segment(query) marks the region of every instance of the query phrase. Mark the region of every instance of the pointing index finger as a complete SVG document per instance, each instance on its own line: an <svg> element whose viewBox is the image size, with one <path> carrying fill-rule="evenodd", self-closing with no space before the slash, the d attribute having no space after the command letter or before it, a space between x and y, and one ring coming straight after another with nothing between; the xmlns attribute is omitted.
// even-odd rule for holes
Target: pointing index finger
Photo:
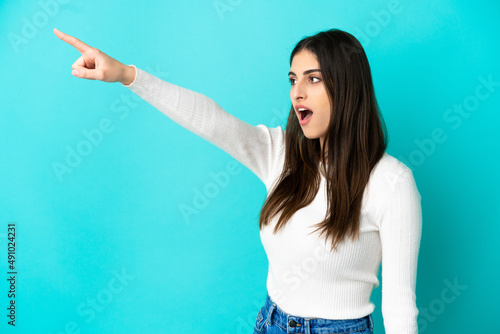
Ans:
<svg viewBox="0 0 500 334"><path fill-rule="evenodd" d="M58 38L59 37L62 40L73 46L79 51L83 53L92 49L93 48L78 39L72 36L66 34L54 28L54 32Z"/></svg>

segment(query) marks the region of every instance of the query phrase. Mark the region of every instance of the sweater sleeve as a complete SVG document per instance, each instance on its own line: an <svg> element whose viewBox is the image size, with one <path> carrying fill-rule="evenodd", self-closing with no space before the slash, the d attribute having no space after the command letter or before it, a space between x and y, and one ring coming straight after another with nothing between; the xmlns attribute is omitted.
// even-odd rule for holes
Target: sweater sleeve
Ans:
<svg viewBox="0 0 500 334"><path fill-rule="evenodd" d="M416 304L416 296L415 292L416 284L418 255L420 244L422 224L421 199L411 169L407 169L401 173L395 182L392 191L380 216L379 224L382 252L382 312L386 334L418 334L417 317L419 313Z"/></svg>
<svg viewBox="0 0 500 334"><path fill-rule="evenodd" d="M280 126L269 128L262 124L255 126L249 124L228 113L213 100L207 96L162 80L155 76L132 65L128 65L136 68L136 75L133 82L128 85L122 84L178 124L188 130L222 149L252 171L267 187L272 180L273 172L279 157L283 150L284 136L284 131Z"/></svg>

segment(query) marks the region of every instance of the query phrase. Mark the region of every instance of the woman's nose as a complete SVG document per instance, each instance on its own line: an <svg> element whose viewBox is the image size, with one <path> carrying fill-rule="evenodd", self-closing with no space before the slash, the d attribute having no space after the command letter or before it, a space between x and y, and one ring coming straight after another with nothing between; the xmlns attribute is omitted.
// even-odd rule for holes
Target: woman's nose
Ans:
<svg viewBox="0 0 500 334"><path fill-rule="evenodd" d="M305 89L302 84L297 82L293 87L292 90L292 96L295 100L304 99L306 98L306 94Z"/></svg>

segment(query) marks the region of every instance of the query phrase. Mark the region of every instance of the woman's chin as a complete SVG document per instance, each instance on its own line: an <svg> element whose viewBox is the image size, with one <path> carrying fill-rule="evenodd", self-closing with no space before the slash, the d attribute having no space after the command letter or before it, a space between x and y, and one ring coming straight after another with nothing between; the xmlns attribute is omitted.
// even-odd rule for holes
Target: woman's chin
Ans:
<svg viewBox="0 0 500 334"><path fill-rule="evenodd" d="M319 137L319 135L312 131L303 131L305 137L309 139L318 139Z"/></svg>

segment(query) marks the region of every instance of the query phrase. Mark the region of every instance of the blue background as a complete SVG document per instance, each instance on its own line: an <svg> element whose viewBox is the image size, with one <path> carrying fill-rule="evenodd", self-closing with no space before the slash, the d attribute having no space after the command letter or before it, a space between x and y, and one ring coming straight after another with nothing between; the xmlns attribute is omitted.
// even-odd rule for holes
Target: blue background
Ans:
<svg viewBox="0 0 500 334"><path fill-rule="evenodd" d="M416 288L420 333L463 333L483 330L498 331L496 320L500 295L499 220L498 163L500 87L499 1L258 1L236 0L204 1L59 1L0 1L0 63L2 67L0 86L0 333L250 333L266 293L267 259L258 234L258 214L266 195L265 187L255 175L219 148L180 127L122 85L72 77L71 66L81 53L52 34L53 27L76 37L124 63L133 64L165 80L209 96L229 112L252 125L284 126L289 108L288 57L294 45L303 37L331 27L349 31L363 43L370 62L378 101L389 130L389 152L412 168L422 198L423 226ZM17 223L17 327L7 326L7 223ZM85 133L97 128L108 121L109 130L68 173L56 174L53 163L64 163L69 151L86 144ZM216 192L190 217L183 216L180 208L193 205L196 194L209 188ZM375 333L383 333L380 286L373 291ZM211 173L223 173L236 163L238 168L227 184L217 187ZM497 85L488 87L482 82L490 77ZM122 271L127 275L124 281L114 281Z"/></svg>

